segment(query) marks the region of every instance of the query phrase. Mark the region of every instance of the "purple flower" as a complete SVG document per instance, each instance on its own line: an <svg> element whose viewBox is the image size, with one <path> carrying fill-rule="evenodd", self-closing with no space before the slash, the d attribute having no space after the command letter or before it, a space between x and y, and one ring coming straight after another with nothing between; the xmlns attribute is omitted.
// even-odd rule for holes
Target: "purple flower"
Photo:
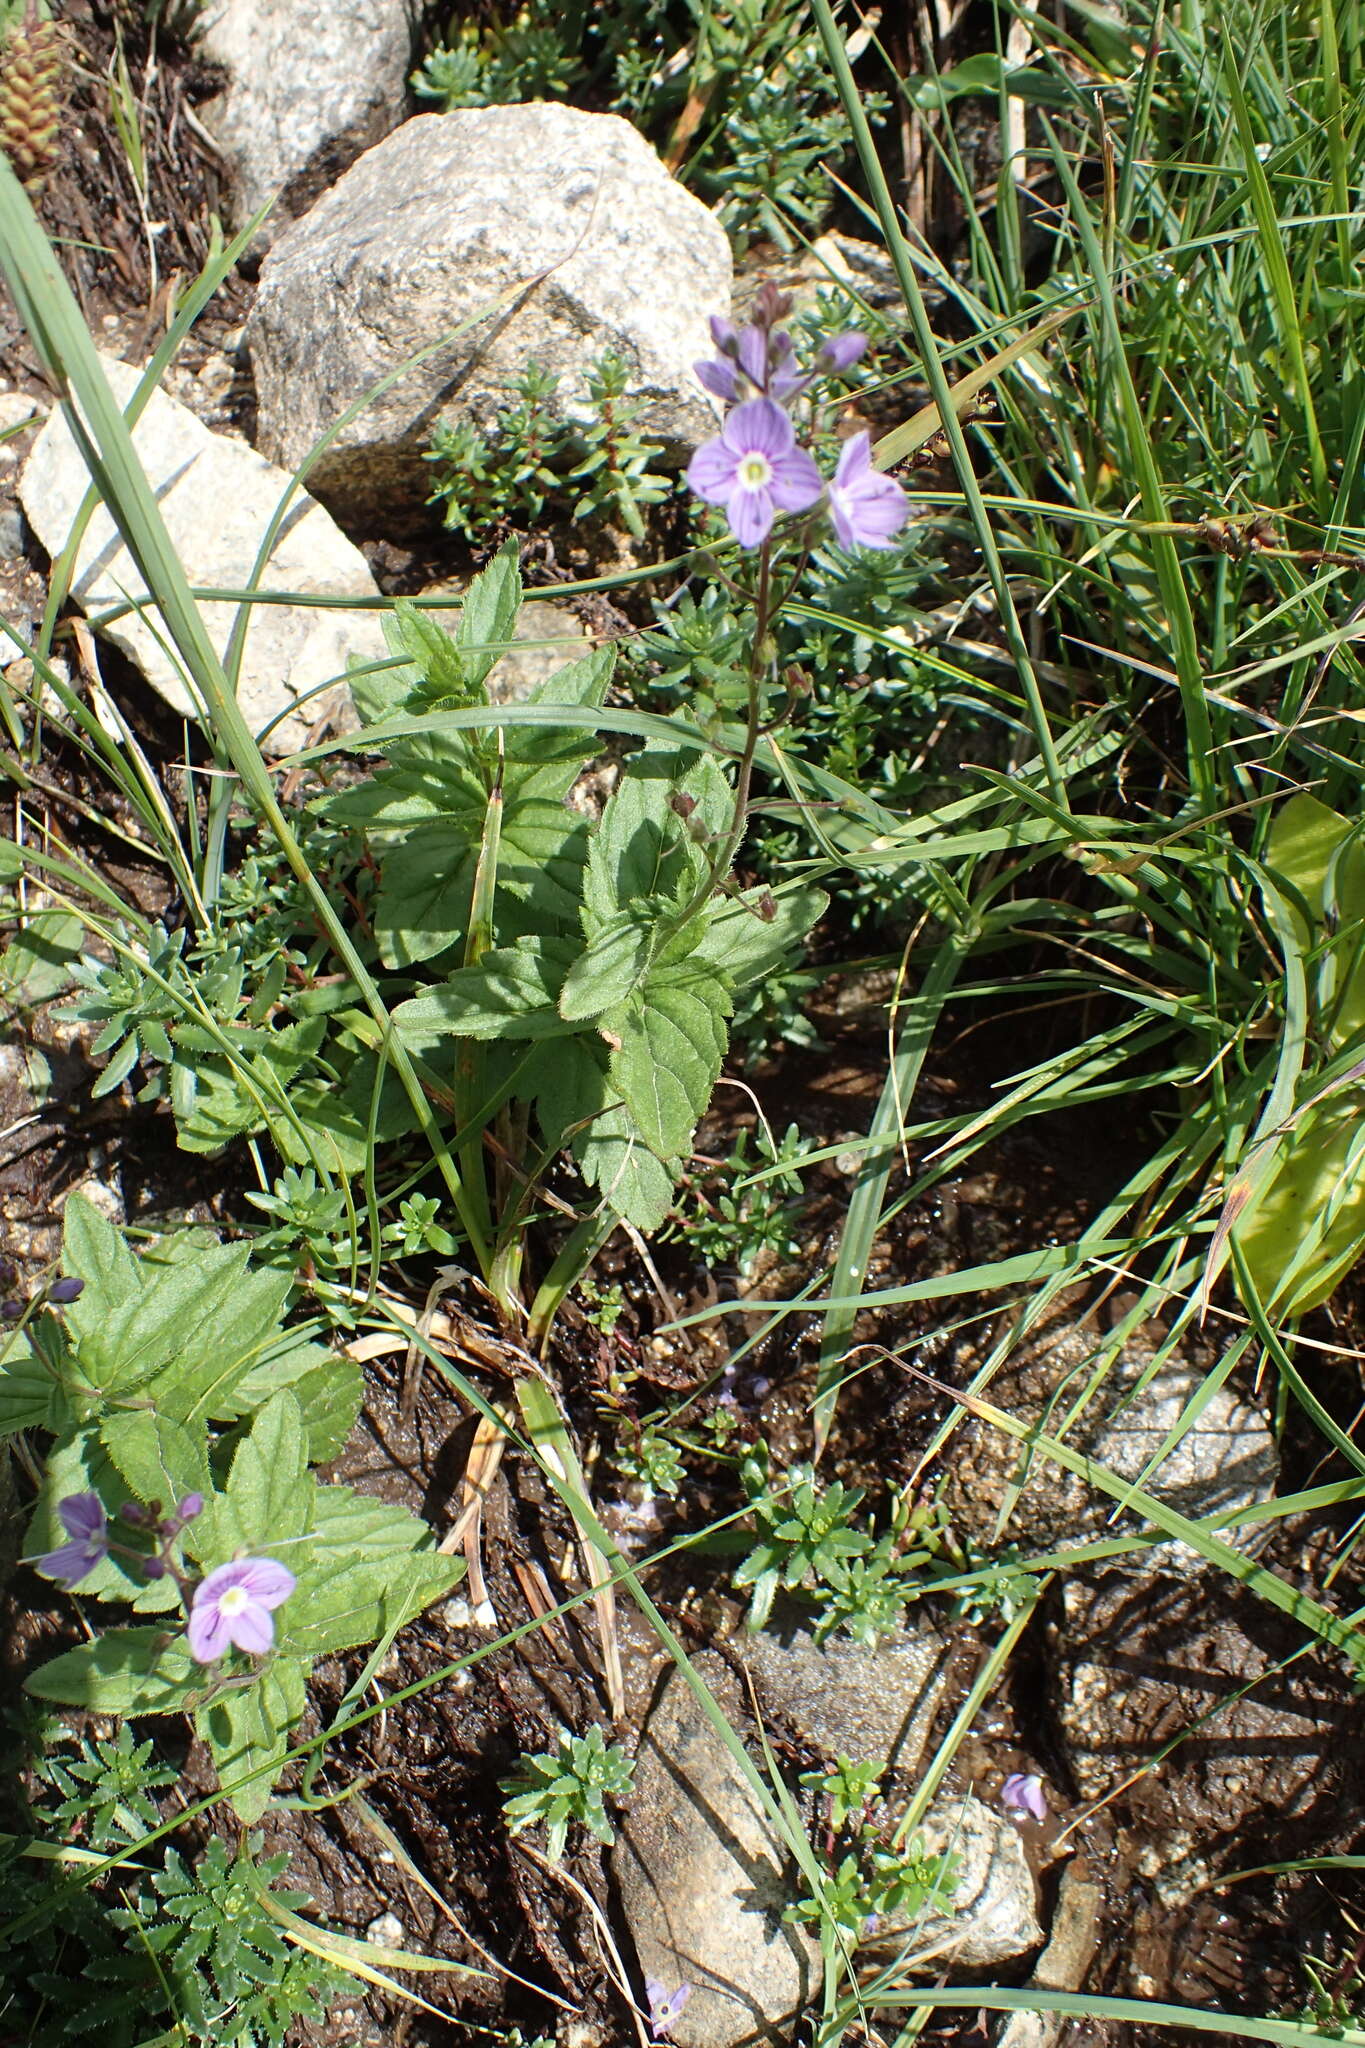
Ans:
<svg viewBox="0 0 1365 2048"><path fill-rule="evenodd" d="M261 1655L271 1647L274 1637L273 1611L294 1591L296 1580L287 1568L270 1558L243 1558L213 1569L194 1592L188 1627L189 1652L196 1661L208 1665L223 1655L230 1642L250 1654Z"/></svg>
<svg viewBox="0 0 1365 2048"><path fill-rule="evenodd" d="M830 337L823 343L818 353L819 359L828 374L842 374L856 363L864 353L868 345L868 336L859 330L849 330Z"/></svg>
<svg viewBox="0 0 1365 2048"><path fill-rule="evenodd" d="M877 471L872 465L870 435L865 431L845 441L829 490L830 512L840 545L850 550L856 547L887 548L909 516L909 503L899 483Z"/></svg>
<svg viewBox="0 0 1365 2048"><path fill-rule="evenodd" d="M1048 1807L1041 1780L1037 1775L1015 1773L1006 1778L1001 1793L1001 1802L1006 1812L1018 1817L1027 1815L1039 1823L1048 1817Z"/></svg>
<svg viewBox="0 0 1365 2048"><path fill-rule="evenodd" d="M743 390L740 374L732 362L720 358L712 360L701 360L694 364L695 374L706 389L727 404L738 403L742 396Z"/></svg>
<svg viewBox="0 0 1365 2048"><path fill-rule="evenodd" d="M51 1303L65 1305L72 1303L78 1299L84 1290L85 1284L83 1279L76 1277L62 1277L53 1282L48 1291L48 1298Z"/></svg>
<svg viewBox="0 0 1365 2048"><path fill-rule="evenodd" d="M673 1994L669 1995L661 1981L647 1977L645 1987L649 2008L649 2026L652 2039L657 2042L665 2039L680 2016L691 1994L692 1986L684 1981Z"/></svg>
<svg viewBox="0 0 1365 2048"><path fill-rule="evenodd" d="M767 397L744 401L729 415L718 437L702 445L694 454L687 473L688 486L702 499L724 506L732 530L743 547L754 548L767 538L777 512L801 512L815 504L823 491L819 473L809 453L796 445L792 423L780 406Z"/></svg>
<svg viewBox="0 0 1365 2048"><path fill-rule="evenodd" d="M58 1517L70 1540L35 1561L37 1570L44 1575L58 1580L70 1588L91 1572L108 1555L109 1545L106 1514L99 1496L91 1491L66 1497L57 1504Z"/></svg>
<svg viewBox="0 0 1365 2048"><path fill-rule="evenodd" d="M767 396L784 405L812 382L812 376L797 370L791 335L784 330L771 332L761 324L751 324L740 330L713 317L710 326L719 351L718 358L696 362L694 368L699 380L707 390L727 404L740 403L748 393Z"/></svg>

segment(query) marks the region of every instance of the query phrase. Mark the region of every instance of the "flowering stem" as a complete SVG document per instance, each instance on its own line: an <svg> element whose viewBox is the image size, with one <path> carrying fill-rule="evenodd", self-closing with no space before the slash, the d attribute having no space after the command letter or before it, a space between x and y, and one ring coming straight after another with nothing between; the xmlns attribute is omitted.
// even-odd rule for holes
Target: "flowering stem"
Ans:
<svg viewBox="0 0 1365 2048"><path fill-rule="evenodd" d="M744 837L757 747L762 732L760 673L769 659L769 628L771 613L771 538L761 544L757 590L749 595L755 609L747 675L747 719L745 739L740 756L730 826L709 864L707 874L677 920L680 929L697 913L728 874Z"/></svg>

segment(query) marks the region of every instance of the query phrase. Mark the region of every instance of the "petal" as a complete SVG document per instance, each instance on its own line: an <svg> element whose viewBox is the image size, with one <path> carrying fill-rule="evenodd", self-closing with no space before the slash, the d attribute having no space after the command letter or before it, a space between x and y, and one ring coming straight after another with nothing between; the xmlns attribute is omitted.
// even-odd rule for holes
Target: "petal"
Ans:
<svg viewBox="0 0 1365 2048"><path fill-rule="evenodd" d="M84 1541L73 1540L34 1560L35 1569L41 1574L60 1582L68 1587L73 1586L90 1571L100 1559L90 1559Z"/></svg>
<svg viewBox="0 0 1365 2048"><path fill-rule="evenodd" d="M227 1648L229 1637L227 1623L214 1599L204 1600L202 1585L195 1594L187 1630L188 1645L192 1658L197 1662L207 1664L217 1661Z"/></svg>
<svg viewBox="0 0 1365 2048"><path fill-rule="evenodd" d="M768 488L752 489L736 487L729 499L727 514L732 530L743 548L754 548L761 544L770 532L773 521L773 502Z"/></svg>
<svg viewBox="0 0 1365 2048"><path fill-rule="evenodd" d="M295 1590L296 1577L283 1565L273 1558L264 1557L244 1560L241 1577L238 1582L253 1600L268 1609L278 1606Z"/></svg>
<svg viewBox="0 0 1365 2048"><path fill-rule="evenodd" d="M92 1491L66 1497L59 1502L57 1509L59 1520L66 1531L72 1538L82 1538L97 1534L103 1536L106 1524L105 1510L99 1496Z"/></svg>
<svg viewBox="0 0 1365 2048"><path fill-rule="evenodd" d="M274 1624L267 1605L262 1602L253 1601L250 1605L227 1619L226 1626L228 1635L237 1647L253 1655L262 1655L271 1648L274 1640Z"/></svg>
<svg viewBox="0 0 1365 2048"><path fill-rule="evenodd" d="M804 448L796 447L773 463L772 497L776 506L786 512L804 511L817 502L823 493L824 483L812 458Z"/></svg>
<svg viewBox="0 0 1365 2048"><path fill-rule="evenodd" d="M840 497L831 488L829 507L830 515L840 547L849 552L853 551L858 544L857 536L849 520Z"/></svg>
<svg viewBox="0 0 1365 2048"><path fill-rule="evenodd" d="M844 442L839 457L834 480L836 485L846 487L855 482L871 466L871 453L870 432L862 431Z"/></svg>
<svg viewBox="0 0 1365 2048"><path fill-rule="evenodd" d="M775 370L770 376L767 395L784 404L804 390L813 380L813 375L799 372L793 365Z"/></svg>
<svg viewBox="0 0 1365 2048"><path fill-rule="evenodd" d="M707 359L696 362L693 367L697 377L705 389L726 403L737 402L741 395L740 381L733 364L724 360Z"/></svg>
<svg viewBox="0 0 1365 2048"><path fill-rule="evenodd" d="M868 345L868 335L856 329L831 336L823 345L819 353L831 374L841 374L856 363L863 355Z"/></svg>
<svg viewBox="0 0 1365 2048"><path fill-rule="evenodd" d="M725 504L735 486L737 467L737 456L722 438L718 437L703 444L694 453L686 473L687 486L697 495L713 503Z"/></svg>
<svg viewBox="0 0 1365 2048"><path fill-rule="evenodd" d="M768 338L765 330L749 325L741 331L738 338L738 360L741 367L752 382L761 388L765 385L768 363Z"/></svg>
<svg viewBox="0 0 1365 2048"><path fill-rule="evenodd" d="M738 331L733 322L720 316L709 316L709 328L716 348L724 354L733 354L738 344Z"/></svg>
<svg viewBox="0 0 1365 2048"><path fill-rule="evenodd" d="M760 452L773 461L789 452L795 444L795 434L791 421L779 405L767 397L759 397L747 401L735 409L726 420L721 437L727 447L737 455Z"/></svg>
<svg viewBox="0 0 1365 2048"><path fill-rule="evenodd" d="M226 1591L241 1584L245 1565L244 1560L234 1560L213 1569L207 1574L194 1594L194 1603L213 1603Z"/></svg>

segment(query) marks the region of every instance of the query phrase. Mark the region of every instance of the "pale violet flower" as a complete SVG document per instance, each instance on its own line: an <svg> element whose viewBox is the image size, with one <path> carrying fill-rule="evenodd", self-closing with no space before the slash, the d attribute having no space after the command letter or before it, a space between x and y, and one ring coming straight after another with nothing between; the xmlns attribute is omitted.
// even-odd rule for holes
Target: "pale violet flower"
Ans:
<svg viewBox="0 0 1365 2048"><path fill-rule="evenodd" d="M652 2040L657 2043L665 2040L681 2014L691 1994L692 1985L684 1981L671 1996L658 1979L646 1978L646 1994L649 2004L649 2029Z"/></svg>
<svg viewBox="0 0 1365 2048"><path fill-rule="evenodd" d="M192 1658L205 1665L217 1661L231 1644L255 1656L270 1650L274 1640L273 1612L295 1589L296 1579L288 1569L271 1558L244 1558L211 1570L193 1593L188 1629L188 1644Z"/></svg>
<svg viewBox="0 0 1365 2048"><path fill-rule="evenodd" d="M109 1555L109 1541L106 1512L98 1495L91 1491L62 1498L57 1505L57 1515L70 1540L34 1561L39 1572L72 1588Z"/></svg>
<svg viewBox="0 0 1365 2048"><path fill-rule="evenodd" d="M729 414L718 437L702 445L694 454L687 473L688 486L699 496L724 508L732 530L743 547L756 548L769 536L777 512L801 512L816 504L824 487L812 456L796 444L794 429L785 411L769 397L744 401Z"/></svg>
<svg viewBox="0 0 1365 2048"><path fill-rule="evenodd" d="M844 443L829 491L830 512L839 544L847 550L862 547L879 549L889 547L909 516L909 503L901 486L892 478L881 473L872 465L870 436L865 430Z"/></svg>
<svg viewBox="0 0 1365 2048"><path fill-rule="evenodd" d="M1001 1793L1001 1803L1007 1812L1017 1817L1026 1815L1041 1823L1048 1817L1048 1807L1041 1780L1037 1775L1015 1773L1006 1778Z"/></svg>

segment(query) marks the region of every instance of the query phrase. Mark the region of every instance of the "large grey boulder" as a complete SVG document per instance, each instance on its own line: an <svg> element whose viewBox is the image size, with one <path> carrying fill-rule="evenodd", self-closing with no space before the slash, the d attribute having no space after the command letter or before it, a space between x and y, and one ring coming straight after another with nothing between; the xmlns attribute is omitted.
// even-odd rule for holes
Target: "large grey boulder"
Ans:
<svg viewBox="0 0 1365 2048"><path fill-rule="evenodd" d="M200 111L223 151L230 175L229 209L234 225L242 225L266 200L282 195L261 234L268 241L359 154L403 119L414 38L413 0L211 0L203 20L199 52L227 72L224 90Z"/></svg>
<svg viewBox="0 0 1365 2048"><path fill-rule="evenodd" d="M211 432L189 409L158 390L135 426L133 441L191 586L242 589L252 574L257 551L290 479L240 440ZM246 639L237 701L254 733L285 712L263 743L275 755L302 745L316 718L348 700L343 678L349 655L365 661L387 658L378 616L360 611L269 604L254 606ZM264 590L378 598L377 589L364 558L313 499L300 493L291 505L260 582ZM43 427L20 477L19 496L34 532L53 558L64 548L88 483L87 469L61 408L55 408ZM78 553L71 595L91 614L146 595L146 585L102 506L88 524ZM130 612L102 629L173 709L194 716L195 705L158 612ZM206 601L200 606L211 640L222 655L238 608L232 603ZM140 377L137 367L102 357L109 388L125 407ZM337 686L292 712L296 700L326 683Z"/></svg>
<svg viewBox="0 0 1365 2048"><path fill-rule="evenodd" d="M258 393L258 445L272 458L294 467L348 406L422 350L430 351L338 434L310 475L317 495L352 522L421 508L431 485L423 455L437 419L467 416L485 427L509 399L512 381L532 359L561 379L555 406L563 418L585 418L586 370L608 344L630 364L630 395L644 402L642 428L679 455L714 430L715 419L691 365L711 348L705 316L729 313L733 269L726 235L707 209L673 180L653 150L626 121L548 102L417 116L364 155L274 246L262 268L259 293L246 331Z"/></svg>

